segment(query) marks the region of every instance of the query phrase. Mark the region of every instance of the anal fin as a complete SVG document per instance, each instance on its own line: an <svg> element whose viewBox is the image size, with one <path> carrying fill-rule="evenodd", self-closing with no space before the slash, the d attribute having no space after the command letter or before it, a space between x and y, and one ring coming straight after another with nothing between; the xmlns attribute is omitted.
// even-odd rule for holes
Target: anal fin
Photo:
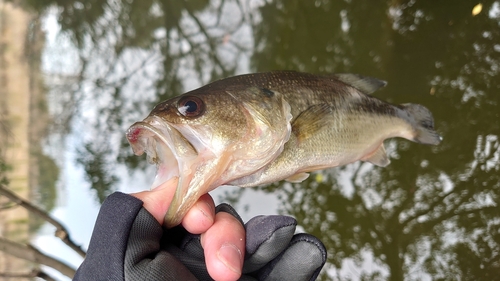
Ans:
<svg viewBox="0 0 500 281"><path fill-rule="evenodd" d="M302 172L293 175L285 179L286 181L294 183L298 183L303 181L309 177L309 173Z"/></svg>
<svg viewBox="0 0 500 281"><path fill-rule="evenodd" d="M377 166L384 167L390 164L390 161L388 157L383 142L375 151L361 159L362 161L366 161L371 163Z"/></svg>

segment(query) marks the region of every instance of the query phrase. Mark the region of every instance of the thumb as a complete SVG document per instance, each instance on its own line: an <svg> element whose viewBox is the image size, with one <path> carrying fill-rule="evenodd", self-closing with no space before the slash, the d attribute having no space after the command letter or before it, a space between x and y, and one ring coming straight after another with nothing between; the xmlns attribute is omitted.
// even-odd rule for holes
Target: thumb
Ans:
<svg viewBox="0 0 500 281"><path fill-rule="evenodd" d="M174 195L176 190L178 181L178 177L174 177L155 188L149 191L145 191L129 194L143 201L143 206L148 212L152 214L157 221L162 225L163 223L163 219L166 213Z"/></svg>

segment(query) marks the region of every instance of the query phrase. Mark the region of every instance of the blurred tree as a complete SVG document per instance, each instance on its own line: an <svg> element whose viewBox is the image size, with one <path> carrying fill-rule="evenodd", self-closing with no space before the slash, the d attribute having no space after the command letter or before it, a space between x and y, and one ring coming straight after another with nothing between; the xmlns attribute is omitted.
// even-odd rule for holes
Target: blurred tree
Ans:
<svg viewBox="0 0 500 281"><path fill-rule="evenodd" d="M124 136L125 129L135 121L146 116L147 112L159 101L186 91L186 72L180 71L185 64L192 66L192 72L201 84L220 77L234 74L237 65L219 52L221 48L232 50L235 57L246 51L242 44L231 39L232 34L239 32L244 22L243 6L234 1L225 1L215 4L205 0L187 1L156 0L108 1L104 0L84 1L61 1L57 0L37 1L25 0L23 4L42 13L50 8L55 8L63 34L69 35L78 53L79 65L76 73L67 76L67 83L72 87L60 87L58 95L64 100L62 116L68 119L58 122L73 128L76 121L89 126L80 130L81 135L78 153L78 161L85 169L87 176L100 201L113 190L117 179L114 173L116 162L125 163L132 169L145 169L145 159L133 156ZM240 13L231 24L222 18L229 6ZM202 17L205 11L211 12L212 18ZM87 116L100 116L96 120ZM72 130L63 130L66 134Z"/></svg>

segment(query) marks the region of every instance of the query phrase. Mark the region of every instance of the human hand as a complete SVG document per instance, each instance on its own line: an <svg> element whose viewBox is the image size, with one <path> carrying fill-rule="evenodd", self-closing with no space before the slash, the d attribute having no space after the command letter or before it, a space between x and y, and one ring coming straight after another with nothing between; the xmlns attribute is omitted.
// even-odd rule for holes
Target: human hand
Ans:
<svg viewBox="0 0 500 281"><path fill-rule="evenodd" d="M326 260L326 252L322 243L316 238L308 234L294 234L297 223L295 219L285 216L259 216L252 219L245 225L246 231L246 239L241 219L234 209L226 204L219 205L216 212L212 198L208 195L204 195L189 212L182 221L182 226L167 230L163 236L164 248L181 262L200 280L238 280L304 280L315 280ZM175 190L176 182L168 182L155 190L133 194L144 202L144 206L157 220L161 224Z"/></svg>
<svg viewBox="0 0 500 281"><path fill-rule="evenodd" d="M206 262L206 269L212 278L216 280L236 280L240 277L245 251L245 231L241 222L234 217L224 212L215 214L215 207L214 202L210 195L204 194L188 212L182 221L182 227L188 232L194 234L200 234L200 239ZM157 221L161 224L174 195L178 178L174 178L166 182L153 190L130 194L144 202L143 207L154 216Z"/></svg>

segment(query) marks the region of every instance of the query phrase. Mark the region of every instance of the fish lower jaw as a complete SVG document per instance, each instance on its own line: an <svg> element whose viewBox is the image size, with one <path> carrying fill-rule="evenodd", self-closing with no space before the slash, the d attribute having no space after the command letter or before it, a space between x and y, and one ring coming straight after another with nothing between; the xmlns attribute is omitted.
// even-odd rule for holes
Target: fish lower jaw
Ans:
<svg viewBox="0 0 500 281"><path fill-rule="evenodd" d="M181 169L179 160L174 154L170 147L158 140L156 140L154 146L150 146L146 151L148 158L154 158L152 162L156 164L156 174L154 182L152 183L151 190L159 186L165 182L175 177L179 177Z"/></svg>
<svg viewBox="0 0 500 281"><path fill-rule="evenodd" d="M127 133L127 137L136 155L147 154L148 163L156 164L157 172L151 188L155 188L174 177L179 177L186 159L190 159L196 156L196 152L189 142L176 129L160 118L150 116L143 121L137 122L131 126Z"/></svg>

